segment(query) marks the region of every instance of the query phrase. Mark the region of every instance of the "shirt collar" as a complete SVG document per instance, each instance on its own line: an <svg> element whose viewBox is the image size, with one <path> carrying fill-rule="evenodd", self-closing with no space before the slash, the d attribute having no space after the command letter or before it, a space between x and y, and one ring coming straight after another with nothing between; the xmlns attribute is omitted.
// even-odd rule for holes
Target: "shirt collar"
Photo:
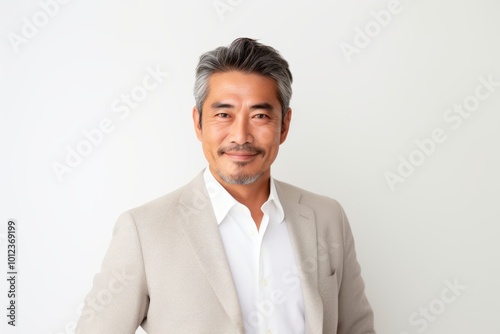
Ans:
<svg viewBox="0 0 500 334"><path fill-rule="evenodd" d="M207 166L203 174L206 188L210 198L217 222L220 225L231 209L239 202L230 195L227 191L215 178ZM270 193L267 201L263 204L261 208L265 213L269 214L269 210L268 206L273 203L276 214L277 222L280 223L284 221L284 211L278 196L275 185L274 179L271 176L270 181Z"/></svg>

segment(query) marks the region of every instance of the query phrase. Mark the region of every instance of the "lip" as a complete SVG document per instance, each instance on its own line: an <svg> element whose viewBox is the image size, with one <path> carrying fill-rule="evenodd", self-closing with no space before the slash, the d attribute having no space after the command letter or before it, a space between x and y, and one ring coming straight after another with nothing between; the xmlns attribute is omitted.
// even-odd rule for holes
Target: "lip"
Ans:
<svg viewBox="0 0 500 334"><path fill-rule="evenodd" d="M257 154L257 153L238 152L227 152L223 153L226 155L230 158L234 160L241 161L248 161L253 159Z"/></svg>

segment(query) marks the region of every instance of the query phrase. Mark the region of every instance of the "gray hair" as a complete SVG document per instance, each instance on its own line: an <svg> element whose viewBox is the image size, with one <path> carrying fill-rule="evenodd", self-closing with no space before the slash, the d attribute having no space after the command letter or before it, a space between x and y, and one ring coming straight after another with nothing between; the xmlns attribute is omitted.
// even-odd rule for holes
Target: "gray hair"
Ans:
<svg viewBox="0 0 500 334"><path fill-rule="evenodd" d="M199 62L196 68L196 75L194 89L194 93L196 104L200 118L200 128L201 124L202 107L208 95L209 86L208 82L212 74L217 73L235 70L247 73L255 73L272 79L276 82L277 88L277 96L281 104L282 110L282 123L284 121L289 105L292 94L292 89L291 85L293 80L287 61L274 48L262 44L253 39L247 38L238 38L231 43L228 47L219 47L200 56Z"/></svg>

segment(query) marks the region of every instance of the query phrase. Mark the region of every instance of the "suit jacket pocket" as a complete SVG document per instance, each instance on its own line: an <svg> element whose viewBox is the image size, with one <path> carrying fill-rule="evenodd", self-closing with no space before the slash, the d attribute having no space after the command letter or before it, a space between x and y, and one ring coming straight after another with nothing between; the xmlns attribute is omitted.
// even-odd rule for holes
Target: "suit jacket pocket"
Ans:
<svg viewBox="0 0 500 334"><path fill-rule="evenodd" d="M318 283L320 295L323 302L324 321L323 328L323 333L337 333L338 315L338 291L337 276L335 272L332 276L324 277L320 278Z"/></svg>

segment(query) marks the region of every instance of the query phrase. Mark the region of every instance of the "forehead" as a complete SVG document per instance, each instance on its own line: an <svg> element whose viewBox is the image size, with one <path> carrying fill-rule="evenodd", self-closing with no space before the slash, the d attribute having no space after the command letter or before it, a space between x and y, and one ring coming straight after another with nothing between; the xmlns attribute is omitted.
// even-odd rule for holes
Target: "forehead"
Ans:
<svg viewBox="0 0 500 334"><path fill-rule="evenodd" d="M212 74L209 80L209 86L207 100L210 99L210 100L223 98L249 98L253 99L264 100L269 103L279 103L277 95L277 86L275 81L271 78L255 73L246 73L238 71L230 71L228 72L220 72Z"/></svg>

